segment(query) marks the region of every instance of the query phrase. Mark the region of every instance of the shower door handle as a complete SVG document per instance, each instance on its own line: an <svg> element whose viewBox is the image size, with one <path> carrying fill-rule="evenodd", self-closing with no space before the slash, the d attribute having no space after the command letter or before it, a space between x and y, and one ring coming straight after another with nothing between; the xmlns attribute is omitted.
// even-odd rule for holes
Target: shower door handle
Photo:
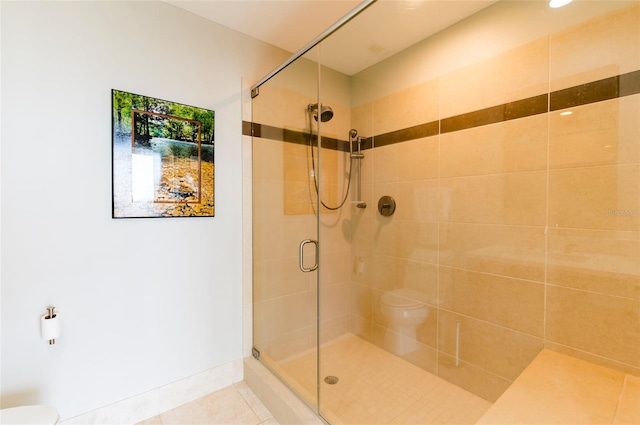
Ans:
<svg viewBox="0 0 640 425"><path fill-rule="evenodd" d="M306 272L310 272L315 271L318 267L318 244L316 240L306 239L301 242L299 246L299 266L301 271ZM312 267L308 268L304 268L304 259L303 261L304 253L304 245L311 243L315 245L315 263Z"/></svg>

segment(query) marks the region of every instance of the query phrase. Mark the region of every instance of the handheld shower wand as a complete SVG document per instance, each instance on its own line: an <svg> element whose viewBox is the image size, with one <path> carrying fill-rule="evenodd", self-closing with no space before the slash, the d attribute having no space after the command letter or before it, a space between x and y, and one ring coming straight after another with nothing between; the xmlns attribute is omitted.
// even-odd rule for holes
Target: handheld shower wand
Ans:
<svg viewBox="0 0 640 425"><path fill-rule="evenodd" d="M329 210L338 210L344 205L348 198L351 183L353 160L357 160L357 173L358 177L357 188L357 200L355 201L357 208L366 208L366 203L361 200L361 161L364 157L361 151L361 147L363 138L358 136L356 128L349 131L349 167L348 178L342 201L335 207L327 205L322 199L319 200L322 206ZM333 117L333 111L331 107L320 104L309 104L306 109L309 119L309 143L312 169L311 172L314 184L315 192L319 197L318 181L316 179L316 171L313 147L313 120L319 123L330 121ZM354 143L358 144L354 152Z"/></svg>
<svg viewBox="0 0 640 425"><path fill-rule="evenodd" d="M318 187L318 182L316 179L316 171L314 154L313 149L313 126L312 117L319 124L322 122L326 122L332 119L334 114L331 107L315 103L317 104L309 104L306 109L309 117L309 143L312 169L311 172L314 184L315 192L319 198L320 198L320 193ZM349 159L349 175L344 193L344 196L341 202L335 207L327 205L322 199L319 200L322 206L327 209L332 211L339 210L345 203L347 201L351 184L352 166L352 158Z"/></svg>

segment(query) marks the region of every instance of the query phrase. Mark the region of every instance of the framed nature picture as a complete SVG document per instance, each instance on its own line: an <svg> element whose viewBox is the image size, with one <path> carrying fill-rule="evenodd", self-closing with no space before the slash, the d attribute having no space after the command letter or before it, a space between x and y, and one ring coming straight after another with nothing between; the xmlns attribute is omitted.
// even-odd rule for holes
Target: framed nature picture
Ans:
<svg viewBox="0 0 640 425"><path fill-rule="evenodd" d="M214 111L112 89L112 152L113 218L164 217L214 217L214 138L215 116Z"/></svg>

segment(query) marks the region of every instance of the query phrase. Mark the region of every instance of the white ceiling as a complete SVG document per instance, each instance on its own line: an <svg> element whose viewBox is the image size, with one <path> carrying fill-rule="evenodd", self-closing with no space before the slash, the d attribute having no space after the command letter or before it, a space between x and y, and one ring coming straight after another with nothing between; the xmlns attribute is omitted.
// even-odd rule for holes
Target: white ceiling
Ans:
<svg viewBox="0 0 640 425"><path fill-rule="evenodd" d="M496 2L497 0L379 0L348 24L340 29L324 42L322 48L322 64L351 76L352 75L418 42ZM357 0L164 0L169 3L230 28L294 53L303 47L359 4Z"/></svg>

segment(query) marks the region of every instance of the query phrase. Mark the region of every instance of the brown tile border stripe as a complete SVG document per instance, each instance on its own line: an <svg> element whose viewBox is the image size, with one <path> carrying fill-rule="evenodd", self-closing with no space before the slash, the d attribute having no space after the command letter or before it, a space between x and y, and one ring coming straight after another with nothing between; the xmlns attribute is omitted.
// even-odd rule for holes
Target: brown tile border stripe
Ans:
<svg viewBox="0 0 640 425"><path fill-rule="evenodd" d="M640 94L640 70L564 89L479 110L386 133L364 139L362 148L367 149L384 146L407 141L487 125L540 114L558 110L636 94ZM243 121L243 135L251 136L253 124L253 136L302 144L308 144L309 135L303 132L284 129ZM323 147L349 152L348 142L326 137L322 137Z"/></svg>
<svg viewBox="0 0 640 425"><path fill-rule="evenodd" d="M437 121L430 122L383 134L374 136L374 143L376 147L378 147L411 140L437 135L439 132L439 122Z"/></svg>
<svg viewBox="0 0 640 425"><path fill-rule="evenodd" d="M373 137L365 137L367 138L363 138L361 144L361 150L374 148L373 147ZM348 143L347 145L347 150L348 148Z"/></svg>
<svg viewBox="0 0 640 425"><path fill-rule="evenodd" d="M640 94L640 70L620 75L620 82L619 95L620 97L632 95L636 94Z"/></svg>
<svg viewBox="0 0 640 425"><path fill-rule="evenodd" d="M558 110L597 102L640 93L640 71L635 71L629 73L592 82L557 91L551 93L550 100L550 111L554 111Z"/></svg>
<svg viewBox="0 0 640 425"><path fill-rule="evenodd" d="M451 132L472 128L524 117L545 113L548 111L548 95L541 95L488 108L447 118L441 120L441 134Z"/></svg>
<svg viewBox="0 0 640 425"><path fill-rule="evenodd" d="M309 145L309 133L276 127L262 124L242 121L242 134L246 136L252 136L274 140L298 144ZM322 144L323 148L348 152L349 150L348 142L325 136L322 136ZM314 144L317 142L317 136L312 135Z"/></svg>

